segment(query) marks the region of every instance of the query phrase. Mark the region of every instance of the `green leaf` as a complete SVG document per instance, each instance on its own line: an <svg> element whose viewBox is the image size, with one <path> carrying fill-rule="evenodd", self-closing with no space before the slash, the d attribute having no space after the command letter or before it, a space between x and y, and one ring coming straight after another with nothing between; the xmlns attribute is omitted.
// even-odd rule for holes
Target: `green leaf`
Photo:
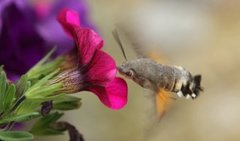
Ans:
<svg viewBox="0 0 240 141"><path fill-rule="evenodd" d="M16 88L14 84L11 84L7 86L7 88L6 92L4 96L3 105L3 109L4 107L5 111L10 108L15 99L15 96Z"/></svg>
<svg viewBox="0 0 240 141"><path fill-rule="evenodd" d="M40 106L42 102L43 101L35 101L26 99L25 101L24 99L24 103L23 101L20 106L16 109L15 113L18 115L26 114L28 113L32 113L36 111Z"/></svg>
<svg viewBox="0 0 240 141"><path fill-rule="evenodd" d="M56 102L60 102L69 101L80 101L81 99L81 98L74 96L67 95L63 95L55 99Z"/></svg>
<svg viewBox="0 0 240 141"><path fill-rule="evenodd" d="M60 97L61 97L66 94L62 93L61 94L46 96L48 97L41 97L41 96L31 99L29 99L29 101L36 102L40 102L41 103L47 101L53 101L59 98Z"/></svg>
<svg viewBox="0 0 240 141"><path fill-rule="evenodd" d="M35 123L30 131L32 133L35 135L53 135L62 134L62 131L58 130L55 129L51 127L52 123L54 123L63 116L63 113L62 113L54 112L56 113L52 113L44 117L42 117L36 122Z"/></svg>
<svg viewBox="0 0 240 141"><path fill-rule="evenodd" d="M49 81L48 80L52 78L54 76L59 72L59 69L56 69L55 71L49 74L40 80L32 86L31 90L37 87L41 87L42 85L47 84L45 83Z"/></svg>
<svg viewBox="0 0 240 141"><path fill-rule="evenodd" d="M48 80L52 78L54 76L59 72L59 69L56 69L55 71L49 74L40 80L32 86L26 91L25 96L30 99L38 98L42 98L46 96L46 95L50 95L52 93L56 91L61 87L62 87L62 84L60 83L58 83L54 85L54 84L49 86L49 85L44 87L43 89L44 84L45 85L47 85ZM42 92L46 93L47 90L47 94L42 95L38 93Z"/></svg>
<svg viewBox="0 0 240 141"><path fill-rule="evenodd" d="M41 107L41 103L47 101L53 101L57 99L59 99L59 97L61 97L65 94L58 94L60 95L55 95L46 97L44 98L28 99L24 100L23 104L22 102L21 104L16 111L16 114L19 114L17 115L22 114L31 113L35 111Z"/></svg>
<svg viewBox="0 0 240 141"><path fill-rule="evenodd" d="M0 72L0 101L1 99L0 106L0 111L1 113L4 112L8 111L11 107L12 103L14 102L15 98L16 89L15 84L11 83L9 83L6 77L6 76L5 72L4 72L1 67Z"/></svg>
<svg viewBox="0 0 240 141"><path fill-rule="evenodd" d="M7 141L24 141L31 140L33 139L33 135L32 134L28 132L18 131L0 131L0 140Z"/></svg>
<svg viewBox="0 0 240 141"><path fill-rule="evenodd" d="M78 109L81 105L81 103L79 102L63 102L59 103L54 103L53 108L53 109L66 111L69 110Z"/></svg>
<svg viewBox="0 0 240 141"><path fill-rule="evenodd" d="M4 71L1 71L0 74L0 92L2 95L5 91L7 86L7 82L6 75Z"/></svg>
<svg viewBox="0 0 240 141"><path fill-rule="evenodd" d="M32 91L26 95L28 96L27 98L31 99L35 99L44 98L50 96L55 92L61 88L62 88L63 83L62 85L62 83L58 83L54 84L46 86L41 87L41 89L39 86L39 89Z"/></svg>
<svg viewBox="0 0 240 141"><path fill-rule="evenodd" d="M32 112L34 113L30 113L18 115L10 115L7 117L6 117L0 121L0 124L12 122L12 121L19 122L28 121L41 116L39 112Z"/></svg>
<svg viewBox="0 0 240 141"><path fill-rule="evenodd" d="M21 97L31 86L31 82L29 80L28 82L28 77L25 73L25 75L22 75L21 77L18 81L16 85L17 89L16 95L17 97Z"/></svg>
<svg viewBox="0 0 240 141"><path fill-rule="evenodd" d="M29 75L29 79L38 79L42 77L40 76L45 76L50 73L57 69L63 60L63 59L62 55L61 57L59 57L52 61L46 63L40 66L35 70L34 75L30 72L31 73L26 73Z"/></svg>
<svg viewBox="0 0 240 141"><path fill-rule="evenodd" d="M53 108L59 110L71 110L79 108L81 105L81 98L76 97L72 96L65 95L61 97L58 97L60 98L54 100L53 103Z"/></svg>
<svg viewBox="0 0 240 141"><path fill-rule="evenodd" d="M0 101L1 99L0 106L0 111L2 112L4 109L4 101L5 99L4 98L6 94L7 85L7 81L5 72L3 71L1 71L0 74Z"/></svg>

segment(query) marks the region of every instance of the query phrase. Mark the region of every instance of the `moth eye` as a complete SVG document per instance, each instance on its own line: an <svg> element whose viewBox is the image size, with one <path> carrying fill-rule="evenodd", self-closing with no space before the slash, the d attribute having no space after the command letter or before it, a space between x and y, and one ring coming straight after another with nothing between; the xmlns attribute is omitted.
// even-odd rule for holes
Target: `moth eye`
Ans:
<svg viewBox="0 0 240 141"><path fill-rule="evenodd" d="M129 72L127 72L127 74L129 77L133 77L134 73L134 71L133 70L129 70Z"/></svg>

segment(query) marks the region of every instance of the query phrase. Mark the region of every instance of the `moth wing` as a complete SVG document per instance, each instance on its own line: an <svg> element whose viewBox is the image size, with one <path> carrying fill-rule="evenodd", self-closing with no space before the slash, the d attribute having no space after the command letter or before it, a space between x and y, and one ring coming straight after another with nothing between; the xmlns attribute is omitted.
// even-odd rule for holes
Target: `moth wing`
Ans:
<svg viewBox="0 0 240 141"><path fill-rule="evenodd" d="M171 94L170 92L163 89L160 89L159 92L158 91L155 95L155 107L157 118L158 119L160 120L164 115L169 106L170 102L171 104L172 99Z"/></svg>
<svg viewBox="0 0 240 141"><path fill-rule="evenodd" d="M168 91L163 89L160 89L155 95L155 108L158 121L159 120L163 117L169 106L173 98L171 96L171 92ZM148 53L148 57L154 60L159 63L163 63L166 62L157 51L152 51Z"/></svg>
<svg viewBox="0 0 240 141"><path fill-rule="evenodd" d="M146 53L147 49L141 44L141 40L140 42L138 38L136 37L139 37L135 35L134 32L130 31L132 30L130 29L126 26L122 24L117 24L116 26L115 33L116 31L120 33L120 35L124 36L124 40L125 39L131 44L130 46L132 47L136 54L138 58L148 58L148 53Z"/></svg>
<svg viewBox="0 0 240 141"><path fill-rule="evenodd" d="M168 91L163 89L160 89L155 95L155 108L158 121L159 120L163 117L169 106L173 98L171 96L171 92ZM163 63L167 61L166 60L165 61L163 57L161 57L161 55L157 52L159 51L152 51L148 53L148 57L154 60L159 63Z"/></svg>
<svg viewBox="0 0 240 141"><path fill-rule="evenodd" d="M121 34L118 34L124 36L125 39L131 44L130 46L135 52L138 58L150 58L158 62L159 63L163 63L167 61L162 58L165 58L163 54L162 55L161 50L159 46L160 45L146 44L144 40L140 39L139 35L135 32L133 28L129 28L128 26L118 23L116 26L115 32L119 32ZM118 38L117 40L119 40L119 36ZM116 41L118 42L120 41Z"/></svg>

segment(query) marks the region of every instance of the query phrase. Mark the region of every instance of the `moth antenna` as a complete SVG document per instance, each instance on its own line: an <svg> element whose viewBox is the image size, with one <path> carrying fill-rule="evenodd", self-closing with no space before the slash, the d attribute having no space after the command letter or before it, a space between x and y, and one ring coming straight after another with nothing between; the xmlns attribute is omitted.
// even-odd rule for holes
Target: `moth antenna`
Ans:
<svg viewBox="0 0 240 141"><path fill-rule="evenodd" d="M125 59L126 62L128 60L126 56L126 54L124 50L123 46L120 39L117 29L115 28L112 32L113 36L115 40L118 44L122 52Z"/></svg>

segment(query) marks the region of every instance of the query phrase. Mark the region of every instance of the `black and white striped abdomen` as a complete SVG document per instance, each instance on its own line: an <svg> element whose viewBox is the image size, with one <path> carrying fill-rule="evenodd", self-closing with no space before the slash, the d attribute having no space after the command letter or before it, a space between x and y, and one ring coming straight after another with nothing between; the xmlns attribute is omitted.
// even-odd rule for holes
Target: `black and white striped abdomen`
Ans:
<svg viewBox="0 0 240 141"><path fill-rule="evenodd" d="M194 99L198 96L200 91L202 91L202 87L200 85L201 79L201 75L198 75L192 76L190 72L183 68L179 66L173 66L163 65L159 65L159 75L157 76L159 81L158 82L158 86L159 88L163 88L170 91L175 93L180 97L184 96L185 97L188 99L190 98Z"/></svg>

